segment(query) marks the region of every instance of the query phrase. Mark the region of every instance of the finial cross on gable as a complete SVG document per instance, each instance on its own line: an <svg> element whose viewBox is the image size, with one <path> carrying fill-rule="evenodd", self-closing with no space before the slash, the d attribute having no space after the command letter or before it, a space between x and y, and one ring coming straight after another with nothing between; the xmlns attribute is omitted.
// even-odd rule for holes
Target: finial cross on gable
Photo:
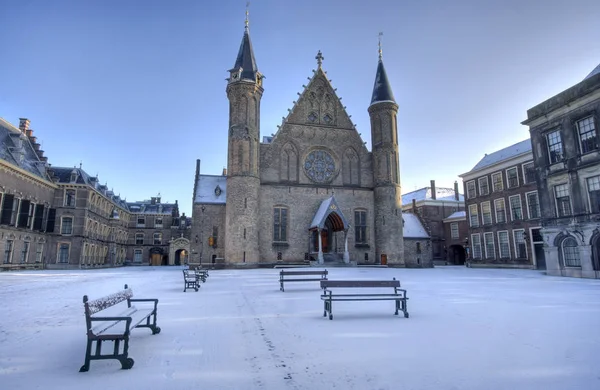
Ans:
<svg viewBox="0 0 600 390"><path fill-rule="evenodd" d="M317 61L318 66L320 69L322 65L322 61L324 60L324 58L320 50L319 50L316 57L315 58Z"/></svg>

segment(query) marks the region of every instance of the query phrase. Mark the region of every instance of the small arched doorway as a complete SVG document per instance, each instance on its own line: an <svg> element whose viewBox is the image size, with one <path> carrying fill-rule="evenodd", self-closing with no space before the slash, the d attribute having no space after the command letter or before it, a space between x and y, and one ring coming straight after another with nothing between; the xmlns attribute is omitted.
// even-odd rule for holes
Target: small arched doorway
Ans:
<svg viewBox="0 0 600 390"><path fill-rule="evenodd" d="M592 266L594 271L600 271L600 234L597 230L591 240L592 248Z"/></svg>
<svg viewBox="0 0 600 390"><path fill-rule="evenodd" d="M150 257L150 265L154 266L158 266L162 265L163 253L163 249L158 247L154 247L149 250Z"/></svg>
<svg viewBox="0 0 600 390"><path fill-rule="evenodd" d="M184 249L180 249L175 251L175 265L177 266L182 265L186 265L188 262L188 252Z"/></svg>
<svg viewBox="0 0 600 390"><path fill-rule="evenodd" d="M465 248L461 245L451 245L449 249L448 250L448 259L451 264L456 265L464 265L465 263L466 257L466 253Z"/></svg>

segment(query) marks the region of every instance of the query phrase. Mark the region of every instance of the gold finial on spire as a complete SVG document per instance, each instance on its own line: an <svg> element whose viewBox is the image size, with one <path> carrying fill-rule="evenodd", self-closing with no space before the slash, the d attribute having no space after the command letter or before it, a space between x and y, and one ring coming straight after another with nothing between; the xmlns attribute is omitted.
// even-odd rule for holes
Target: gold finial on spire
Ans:
<svg viewBox="0 0 600 390"><path fill-rule="evenodd" d="M379 32L379 37L378 50L379 60L382 60L382 46L381 42L383 34L382 32Z"/></svg>
<svg viewBox="0 0 600 390"><path fill-rule="evenodd" d="M246 2L246 7L245 16L246 14L245 21L245 30L247 31L249 27L249 19L248 17L249 13L248 9L250 4L250 2Z"/></svg>
<svg viewBox="0 0 600 390"><path fill-rule="evenodd" d="M320 50L319 50L315 59L317 59L318 68L321 68L322 64L322 62L324 59Z"/></svg>

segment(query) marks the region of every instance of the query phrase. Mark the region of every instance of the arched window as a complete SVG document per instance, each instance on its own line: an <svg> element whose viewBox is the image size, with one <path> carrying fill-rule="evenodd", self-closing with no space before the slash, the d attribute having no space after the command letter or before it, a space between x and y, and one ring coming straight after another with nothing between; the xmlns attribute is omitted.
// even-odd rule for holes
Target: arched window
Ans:
<svg viewBox="0 0 600 390"><path fill-rule="evenodd" d="M288 215L288 211L287 207L283 206L275 206L273 210L273 242L287 242L287 233Z"/></svg>
<svg viewBox="0 0 600 390"><path fill-rule="evenodd" d="M581 263L579 255L578 246L575 238L571 237L566 237L561 244L561 252L563 263L565 267L581 267Z"/></svg>

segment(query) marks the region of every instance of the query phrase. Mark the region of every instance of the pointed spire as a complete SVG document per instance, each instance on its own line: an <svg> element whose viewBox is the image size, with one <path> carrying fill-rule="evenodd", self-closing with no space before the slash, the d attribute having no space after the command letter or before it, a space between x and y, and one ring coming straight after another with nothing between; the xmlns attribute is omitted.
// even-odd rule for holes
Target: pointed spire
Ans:
<svg viewBox="0 0 600 390"><path fill-rule="evenodd" d="M230 82L233 82L241 80L251 80L257 82L263 77L258 71L249 34L249 28L248 9L249 3L247 3L245 21L245 30L236 60L233 68L229 72L231 73Z"/></svg>
<svg viewBox="0 0 600 390"><path fill-rule="evenodd" d="M387 101L395 102L392 90L383 64L381 42L382 33L379 33L379 39L378 48L379 58L373 92L372 96L371 105L375 103Z"/></svg>

